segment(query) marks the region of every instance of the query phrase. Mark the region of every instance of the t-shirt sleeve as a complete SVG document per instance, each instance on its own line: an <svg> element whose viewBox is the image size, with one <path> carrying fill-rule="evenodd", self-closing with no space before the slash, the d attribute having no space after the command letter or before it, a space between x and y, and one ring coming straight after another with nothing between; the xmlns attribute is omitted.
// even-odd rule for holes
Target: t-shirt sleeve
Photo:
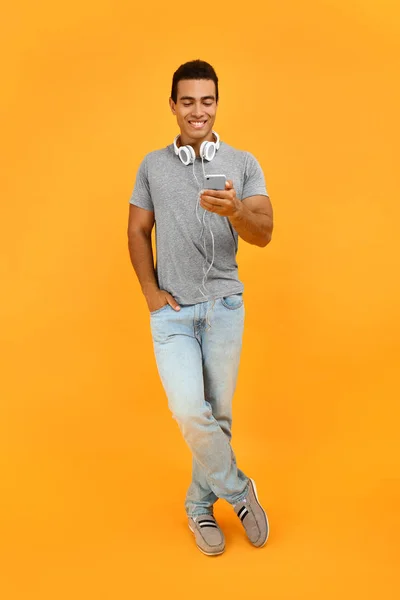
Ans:
<svg viewBox="0 0 400 600"><path fill-rule="evenodd" d="M244 199L250 196L259 195L263 195L268 196L264 175L260 165L256 158L248 151L245 165L244 182L243 186L242 199Z"/></svg>
<svg viewBox="0 0 400 600"><path fill-rule="evenodd" d="M134 187L129 203L138 206L147 210L154 211L154 207L151 196L149 183L148 176L147 157L145 157L140 164L137 172L136 179Z"/></svg>

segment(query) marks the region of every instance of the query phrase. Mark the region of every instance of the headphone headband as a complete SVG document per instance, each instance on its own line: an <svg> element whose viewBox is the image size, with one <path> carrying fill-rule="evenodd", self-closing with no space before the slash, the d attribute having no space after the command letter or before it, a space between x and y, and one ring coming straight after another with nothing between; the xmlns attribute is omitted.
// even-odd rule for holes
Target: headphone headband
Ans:
<svg viewBox="0 0 400 600"><path fill-rule="evenodd" d="M178 134L175 138L173 143L174 149L175 154L179 157L183 164L188 165L194 163L196 156L193 147L189 145L178 147L177 142L181 134ZM216 142L210 141L205 141L201 143L200 150L200 157L205 159L210 162L214 157L216 153L220 146L220 139L218 134L213 129L212 132L216 138Z"/></svg>

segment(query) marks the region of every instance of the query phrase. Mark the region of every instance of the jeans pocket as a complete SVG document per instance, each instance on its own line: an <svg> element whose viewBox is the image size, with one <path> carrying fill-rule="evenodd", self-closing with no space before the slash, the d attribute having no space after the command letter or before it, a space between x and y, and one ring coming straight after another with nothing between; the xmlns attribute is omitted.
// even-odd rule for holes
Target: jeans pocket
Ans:
<svg viewBox="0 0 400 600"><path fill-rule="evenodd" d="M228 309L233 310L237 309L243 306L244 301L243 298L243 293L239 293L231 295L221 298L221 300L222 304Z"/></svg>
<svg viewBox="0 0 400 600"><path fill-rule="evenodd" d="M170 306L169 303L167 303L160 308L150 312L150 316L152 316L159 313L160 312L164 310L169 306Z"/></svg>

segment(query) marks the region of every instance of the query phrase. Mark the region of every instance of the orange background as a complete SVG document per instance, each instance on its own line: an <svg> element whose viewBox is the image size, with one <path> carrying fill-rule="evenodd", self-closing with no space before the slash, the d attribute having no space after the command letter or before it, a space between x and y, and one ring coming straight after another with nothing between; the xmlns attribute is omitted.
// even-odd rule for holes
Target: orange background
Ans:
<svg viewBox="0 0 400 600"><path fill-rule="evenodd" d="M4 600L165 598L202 599L206 597L287 599L398 598L400 516L399 383L400 298L398 109L399 7L391 0L323 0L188 4L111 2L8 3L2 19L2 133L1 366L0 589ZM211 560L197 550L185 520L183 501L190 478L190 455L169 412L153 356L147 308L129 260L126 233L129 200L139 162L147 152L170 143L178 130L168 105L172 74L179 65L196 57L212 62L220 79L220 102L215 129L227 143L255 154L263 168L275 215L274 240L264 250L241 242L238 260L246 291L246 324L242 360L234 406L233 444L241 467L254 478L271 522L271 539L260 551L250 546L228 504L219 501L215 510L226 535L225 555Z"/></svg>

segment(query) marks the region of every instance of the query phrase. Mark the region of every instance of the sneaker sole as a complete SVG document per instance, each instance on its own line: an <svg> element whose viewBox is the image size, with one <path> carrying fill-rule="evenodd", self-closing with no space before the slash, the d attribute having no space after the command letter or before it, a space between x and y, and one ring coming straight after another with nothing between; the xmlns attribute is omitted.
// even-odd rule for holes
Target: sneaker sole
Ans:
<svg viewBox="0 0 400 600"><path fill-rule="evenodd" d="M200 548L201 547L196 544L197 548L204 554L208 556L216 556L220 555L225 551L225 547L219 552L215 552L209 553ZM188 525L189 528L192 533L194 534L194 530Z"/></svg>
<svg viewBox="0 0 400 600"><path fill-rule="evenodd" d="M261 505L258 497L257 490L255 482L252 478L249 478L252 483L256 498L258 504L265 516L268 530L266 539L262 545L257 547L261 548L262 547L267 543L269 536L270 530L269 523L267 515L265 511Z"/></svg>

